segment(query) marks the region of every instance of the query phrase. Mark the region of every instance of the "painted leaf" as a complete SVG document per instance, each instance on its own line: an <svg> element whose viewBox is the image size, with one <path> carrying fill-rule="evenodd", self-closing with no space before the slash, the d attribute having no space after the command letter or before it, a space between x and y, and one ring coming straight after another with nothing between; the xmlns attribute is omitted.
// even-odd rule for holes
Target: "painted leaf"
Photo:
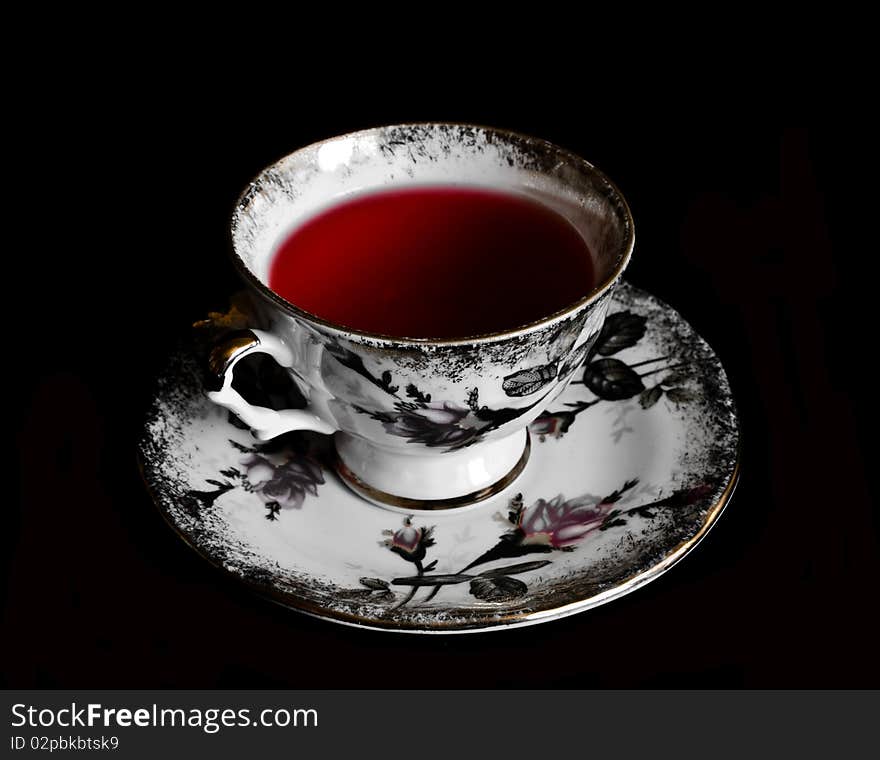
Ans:
<svg viewBox="0 0 880 760"><path fill-rule="evenodd" d="M541 568L551 563L550 560L538 560L540 561L527 562L486 571L479 574L482 578L491 578L517 574Z"/></svg>
<svg viewBox="0 0 880 760"><path fill-rule="evenodd" d="M607 520L600 525L600 530L604 531L613 527L625 526L627 524L626 520L617 518L609 521Z"/></svg>
<svg viewBox="0 0 880 760"><path fill-rule="evenodd" d="M469 391L467 401L467 405L471 410L475 412L479 411L479 389L475 387Z"/></svg>
<svg viewBox="0 0 880 760"><path fill-rule="evenodd" d="M417 586L432 586L454 584L461 583L472 579L473 576L462 574L438 574L436 575L410 576L408 577L396 578L391 581L392 585Z"/></svg>
<svg viewBox="0 0 880 760"><path fill-rule="evenodd" d="M505 377L501 385L507 395L516 397L525 396L535 392L549 383L556 378L557 370L557 362L529 369L519 371Z"/></svg>
<svg viewBox="0 0 880 760"><path fill-rule="evenodd" d="M379 384L380 387L393 396L397 392L398 386L391 385L392 377L390 370L385 370L382 374Z"/></svg>
<svg viewBox="0 0 880 760"><path fill-rule="evenodd" d="M648 409L655 405L660 398L662 397L663 391L659 384L643 391L640 395L639 402L643 409Z"/></svg>
<svg viewBox="0 0 880 760"><path fill-rule="evenodd" d="M491 578L479 577L472 580L470 584L470 593L479 599L486 601L501 602L513 600L527 594L528 588L525 583L519 580L505 576Z"/></svg>
<svg viewBox="0 0 880 760"><path fill-rule="evenodd" d="M412 398L421 403L429 403L431 400L431 394L425 394L418 389L414 384L411 383L406 386L406 393L408 397Z"/></svg>
<svg viewBox="0 0 880 760"><path fill-rule="evenodd" d="M630 398L644 391L644 386L638 374L622 361L612 358L607 358L594 361L587 365L584 375L584 384L594 393L602 399L616 401Z"/></svg>
<svg viewBox="0 0 880 760"><path fill-rule="evenodd" d="M630 510L631 513L645 518L652 519L656 516L656 513L650 510L649 505L644 507L638 507Z"/></svg>
<svg viewBox="0 0 880 760"><path fill-rule="evenodd" d="M553 548L545 544L522 544L515 531L504 535L496 545L485 552L473 561L466 567L465 571L482 564L501 559L515 558L534 553L549 553Z"/></svg>
<svg viewBox="0 0 880 760"><path fill-rule="evenodd" d="M378 578L362 577L358 581L367 588L373 590L380 590L385 591L389 590L389 586L387 582Z"/></svg>
<svg viewBox="0 0 880 760"><path fill-rule="evenodd" d="M603 326L596 344L596 352L603 356L609 356L636 344L645 334L647 318L638 315L625 311L608 315Z"/></svg>
<svg viewBox="0 0 880 760"><path fill-rule="evenodd" d="M389 370L382 373L381 379L373 375L365 366L361 357L355 354L349 350L339 345L330 343L326 347L327 352L335 358L338 362L366 379L389 394L394 395L399 387L391 385L392 376Z"/></svg>

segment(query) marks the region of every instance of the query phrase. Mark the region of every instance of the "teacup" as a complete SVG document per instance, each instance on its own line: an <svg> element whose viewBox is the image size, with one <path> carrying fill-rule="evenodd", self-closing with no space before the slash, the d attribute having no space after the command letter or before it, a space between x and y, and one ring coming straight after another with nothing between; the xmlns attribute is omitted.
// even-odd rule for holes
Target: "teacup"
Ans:
<svg viewBox="0 0 880 760"><path fill-rule="evenodd" d="M259 305L259 322L266 327L230 335L213 349L210 364L219 388L208 397L237 414L261 440L299 429L335 435L338 472L349 487L371 502L411 509L433 509L459 506L485 499L511 484L529 460L528 425L560 394L588 354L603 324L612 292L630 258L634 242L632 216L620 192L601 172L575 154L537 138L486 127L439 123L379 127L330 139L298 150L265 169L239 197L231 227L235 264ZM594 258L597 282L579 301L536 322L496 333L452 340L397 338L363 332L326 321L283 299L268 286L270 261L282 233L328 206L365 191L451 183L507 190L533 198L564 216L583 237ZM251 405L232 387L233 365L253 352L266 352L286 369L307 400L307 408L276 411ZM553 287L542 280L540 252L536 252L532 274L536 287Z"/></svg>

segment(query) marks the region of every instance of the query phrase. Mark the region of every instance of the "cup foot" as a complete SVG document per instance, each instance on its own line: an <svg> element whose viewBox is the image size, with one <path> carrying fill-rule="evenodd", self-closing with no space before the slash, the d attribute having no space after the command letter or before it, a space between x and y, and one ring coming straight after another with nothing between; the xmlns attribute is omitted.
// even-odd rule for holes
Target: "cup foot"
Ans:
<svg viewBox="0 0 880 760"><path fill-rule="evenodd" d="M336 470L345 484L359 496L379 506L404 511L431 511L461 508L488 499L508 487L522 472L529 458L531 447L528 431L524 430L500 441L480 445L482 451L466 459L438 463L436 457L426 458L410 455L392 455L372 450L367 458L378 465L371 475L381 474L370 484L350 466L352 450L369 446L346 436L336 442ZM490 474L489 482L462 493L448 493L457 486L460 491L465 478L473 481L478 472L485 481ZM384 490L377 481L383 475L393 483L394 491ZM394 482L393 473L404 474ZM421 478L426 472L430 472L430 478ZM492 474L490 468L502 472ZM511 452L514 456L511 467Z"/></svg>

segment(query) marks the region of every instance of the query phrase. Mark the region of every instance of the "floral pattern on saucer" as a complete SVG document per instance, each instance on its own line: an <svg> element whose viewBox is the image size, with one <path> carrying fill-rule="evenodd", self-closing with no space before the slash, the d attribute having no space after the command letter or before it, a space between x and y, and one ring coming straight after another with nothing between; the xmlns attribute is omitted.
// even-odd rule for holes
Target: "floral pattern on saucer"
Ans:
<svg viewBox="0 0 880 760"><path fill-rule="evenodd" d="M738 432L735 408L724 372L711 349L676 312L649 295L624 283L617 288L603 332L551 373L574 373L572 384L530 427L535 445L524 473L504 493L462 510L403 515L368 504L348 490L334 474L331 440L311 433L293 433L260 443L231 415L204 398L199 363L205 341L198 338L175 353L161 379L139 451L145 479L166 520L201 555L259 592L289 606L335 621L376 628L428 632L495 629L555 619L608 601L659 575L692 548L713 523L732 493L737 473ZM437 438L435 445L467 445L455 437L459 417L479 415L479 398L467 399L461 407L434 402L412 386L390 426L400 426L400 434ZM302 405L297 389L269 359L242 362L235 381L249 399L274 408ZM532 393L552 370L541 367L512 376L504 389L511 395ZM247 307L237 303L229 315L211 315L207 336L246 319Z"/></svg>
<svg viewBox="0 0 880 760"><path fill-rule="evenodd" d="M391 609L397 609L411 602L421 587L430 590L423 601L430 602L444 586L468 582L470 594L479 599L496 602L511 601L527 595L528 585L514 576L543 568L552 560L544 560L501 566L476 574L467 574L472 568L500 559L510 559L534 553L548 554L555 551L571 551L592 533L627 525L627 518L636 516L653 520L662 509L686 506L694 503L710 492L711 486L703 485L674 492L669 496L622 510L614 508L626 492L637 485L638 479L632 479L619 489L597 501L588 495L567 500L561 494L550 500L539 499L529 507L524 506L522 493L511 498L508 520L513 529L502 534L497 544L483 553L458 572L437 574L438 559L424 564L428 548L436 544L433 537L435 526L414 528L412 516L405 517L402 529L382 531L391 538L384 542L393 551L416 568L417 576L393 578L390 583L379 578L362 577L359 582L371 592L380 592L381 597L395 603ZM404 586L410 589L402 600L396 600L392 586Z"/></svg>

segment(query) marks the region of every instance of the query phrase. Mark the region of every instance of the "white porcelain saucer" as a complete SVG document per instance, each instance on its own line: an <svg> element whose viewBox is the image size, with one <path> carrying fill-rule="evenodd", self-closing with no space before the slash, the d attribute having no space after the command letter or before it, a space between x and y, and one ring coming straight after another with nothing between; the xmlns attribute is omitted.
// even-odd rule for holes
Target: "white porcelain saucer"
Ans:
<svg viewBox="0 0 880 760"><path fill-rule="evenodd" d="M329 438L296 432L267 443L259 442L224 410L207 401L202 388L199 337L178 349L161 378L139 451L144 478L166 520L197 553L259 593L285 605L333 621L370 628L418 632L466 632L522 626L563 617L612 600L659 576L692 549L716 520L732 494L738 473L738 423L726 375L712 350L675 311L648 294L622 282L616 293L604 331L568 389L531 427L531 456L523 473L507 489L489 500L459 510L405 513L371 505L351 492L335 475ZM258 403L280 407L297 401L295 391L270 362L252 366L240 382ZM247 319L234 308L229 315L215 315L214 324Z"/></svg>

